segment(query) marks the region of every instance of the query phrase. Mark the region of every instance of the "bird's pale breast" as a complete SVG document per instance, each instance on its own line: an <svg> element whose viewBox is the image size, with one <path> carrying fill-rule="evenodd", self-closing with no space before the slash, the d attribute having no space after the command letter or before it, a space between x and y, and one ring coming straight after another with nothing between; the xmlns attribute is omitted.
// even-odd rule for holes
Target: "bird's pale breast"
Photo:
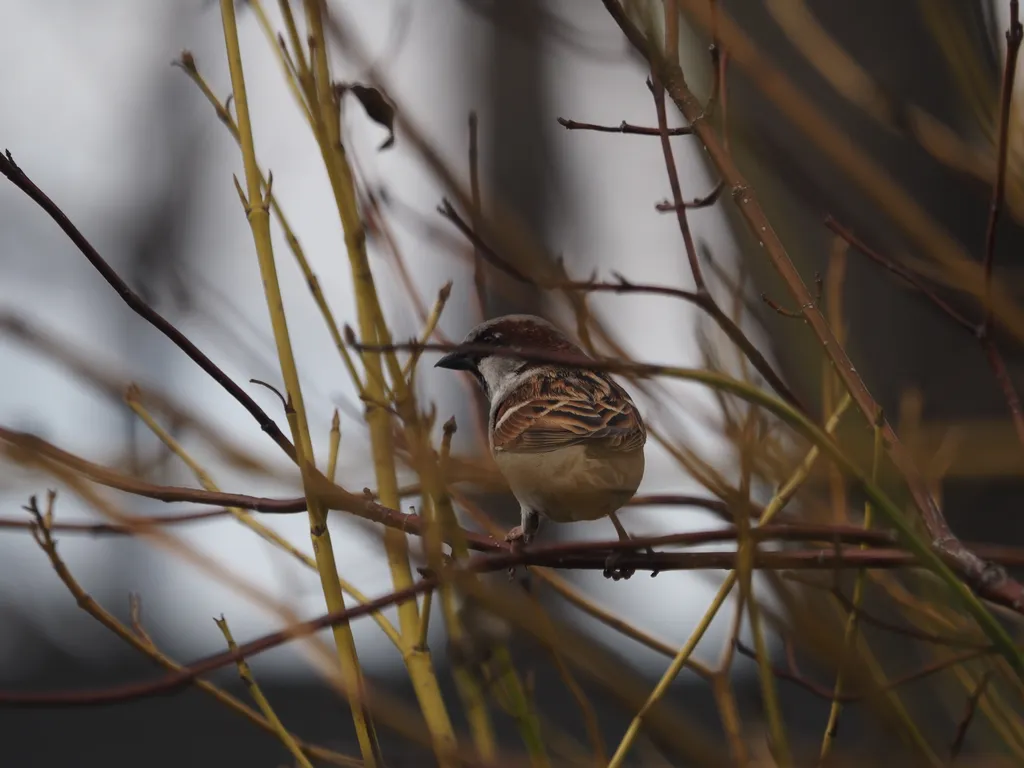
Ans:
<svg viewBox="0 0 1024 768"><path fill-rule="evenodd" d="M556 522L569 522L599 519L617 510L635 494L644 473L644 450L607 452L597 455L585 445L577 444L552 451L523 453L508 451L496 451L494 457L517 499L535 511Z"/></svg>

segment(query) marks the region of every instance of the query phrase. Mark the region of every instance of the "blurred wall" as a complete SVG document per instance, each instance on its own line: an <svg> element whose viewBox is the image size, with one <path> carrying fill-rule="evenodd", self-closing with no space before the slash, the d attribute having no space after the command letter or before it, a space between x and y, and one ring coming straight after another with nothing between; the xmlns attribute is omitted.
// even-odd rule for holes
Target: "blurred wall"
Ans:
<svg viewBox="0 0 1024 768"><path fill-rule="evenodd" d="M965 147L982 153L992 148L1008 4L935 1L896 3L871 0L854 4L812 0L776 0L762 4L722 2L766 56L862 148L980 263L992 186L968 171L981 162L968 155L953 156L969 170L952 169L915 137L907 113L921 109L949 128ZM1006 401L976 340L911 289L855 249L849 249L843 295L851 358L891 421L899 421L905 396L920 393L920 419L940 426L958 424L964 429L950 476L942 487L947 516L962 539L1019 542L1024 531L1013 511L1021 490L1019 457L1024 450L1013 432ZM896 261L931 260L903 237L888 215L815 149L812 142L782 116L735 66L729 71L731 126L737 154L766 211L808 284L826 271L833 237L822 222L829 214ZM787 376L808 402L820 402L820 351L802 323L784 318L761 304L759 310ZM1024 245L1019 216L1006 210L998 227L994 277L1019 296L1019 274L1015 256ZM833 86L834 61L808 32L808 19L858 65L873 91L856 80L842 93ZM757 287L786 306L786 292L750 237L744 237L744 259L755 271ZM1021 348L997 333L1007 364L1018 390L1021 384ZM971 298L940 287L938 293L978 322L983 314ZM1014 187L1022 166L1018 139L1013 139L1009 176ZM870 100L885 106L873 112L862 105ZM933 429L928 451L938 448ZM890 119L877 119L878 111L888 111ZM745 225L733 214L737 232Z"/></svg>

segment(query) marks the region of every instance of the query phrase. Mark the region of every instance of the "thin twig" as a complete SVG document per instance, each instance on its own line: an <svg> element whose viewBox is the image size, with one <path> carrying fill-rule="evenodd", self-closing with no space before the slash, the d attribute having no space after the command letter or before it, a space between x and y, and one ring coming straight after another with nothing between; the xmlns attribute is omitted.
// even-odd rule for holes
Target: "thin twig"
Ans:
<svg viewBox="0 0 1024 768"><path fill-rule="evenodd" d="M977 332L977 324L973 323L943 299L912 270L882 254L869 246L849 229L841 224L830 215L825 218L824 225L837 235L866 256L905 281L928 298L935 306L968 331L973 334Z"/></svg>
<svg viewBox="0 0 1024 768"><path fill-rule="evenodd" d="M58 521L53 523L53 531L72 534L130 536L138 534L145 527L183 524L215 520L231 515L227 508L220 508L189 513L170 515L139 516L134 518L132 524L124 525L109 523L98 523ZM30 531L31 522L11 517L0 518L0 529Z"/></svg>
<svg viewBox="0 0 1024 768"><path fill-rule="evenodd" d="M275 195L268 195L271 209L278 221L285 239L296 260L305 281L327 327L336 348L357 391L362 393L365 389L347 349L342 342L338 325L325 297L318 277L311 267L299 240ZM199 70L191 53L185 51L175 65L183 70L206 98L237 144L242 145L238 126L228 110L228 102L234 97L231 93L223 105ZM309 109L293 81L289 79L288 83L307 120L312 119ZM282 65L290 71L295 71L283 39L278 36ZM259 3L253 3L252 7L256 12L261 25L268 37L272 37L269 25ZM261 184L267 189L269 179L261 178Z"/></svg>
<svg viewBox="0 0 1024 768"><path fill-rule="evenodd" d="M657 114L658 126L661 133L661 142L666 170L672 195L672 209L675 213L687 256L698 295L707 293L707 287L702 272L698 256L686 214L686 206L682 195L681 186L671 144L669 140L664 86L652 71L652 89Z"/></svg>
<svg viewBox="0 0 1024 768"><path fill-rule="evenodd" d="M213 521L229 516L231 512L226 507L178 514L133 516L131 524L124 525L104 522L89 522L57 521L53 523L54 530L65 534L130 536L138 534L141 529L154 526L168 526ZM718 500L686 495L659 494L655 495L639 495L627 502L626 507L647 506L691 506L704 508L724 517L731 514L729 506ZM260 506L269 505L262 509L247 505L241 508L273 514L296 514L305 512L306 497L275 499L238 495L231 497L233 501L248 500L251 504ZM31 525L28 521L12 517L0 517L0 529L29 531ZM403 496L419 495L418 485L403 489ZM161 486L150 485L150 498L156 498L161 492ZM403 522L400 527L411 530L416 528L416 523ZM752 516L759 516L759 509L751 509ZM171 492L172 487L164 486L164 490ZM399 515L406 517L405 513L395 512Z"/></svg>
<svg viewBox="0 0 1024 768"><path fill-rule="evenodd" d="M856 607L851 599L839 590L833 588L831 591L836 600L848 611L857 615L859 621L889 632L906 636L914 639L939 645L974 648L987 647L975 640L970 640L947 635L942 635L914 627L908 627L893 623L874 615L862 607Z"/></svg>
<svg viewBox="0 0 1024 768"><path fill-rule="evenodd" d="M985 318L983 324L983 335L987 335L991 328L992 320L991 295L992 272L994 264L996 232L1004 200L1009 140L1009 128L1017 60L1024 34L1024 29L1019 19L1019 0L1010 0L1009 6L1010 18L1009 27L1005 34L1007 47L1002 78L999 111L996 177L993 186L985 237L983 263L985 287Z"/></svg>
<svg viewBox="0 0 1024 768"><path fill-rule="evenodd" d="M950 749L950 758L955 759L959 754L963 746L967 732L981 699L984 695L990 683L994 670L989 668L983 675L967 702L964 713L958 725L955 737Z"/></svg>
<svg viewBox="0 0 1024 768"><path fill-rule="evenodd" d="M242 656L235 662L241 679L249 691L250 695L262 711L264 716L273 727L279 738L295 759L300 768L313 768L312 764L302 751L294 738L287 730L258 685L247 662ZM218 619L214 620L223 635L230 651L234 651L238 649L226 620L223 615Z"/></svg>
<svg viewBox="0 0 1024 768"><path fill-rule="evenodd" d="M770 298L767 294L761 292L760 297L763 303L781 316L792 319L803 319L803 313L799 311L795 311L789 310L783 307Z"/></svg>
<svg viewBox="0 0 1024 768"><path fill-rule="evenodd" d="M291 459L295 460L295 448L276 424L243 389L169 321L154 309L125 282L75 226L59 206L44 193L14 161L10 151L6 150L0 157L0 172L47 213L76 246L90 263L130 308L169 339L212 378L253 416L263 431L267 433Z"/></svg>
<svg viewBox="0 0 1024 768"><path fill-rule="evenodd" d="M586 130L598 132L653 136L661 136L661 131L655 127L645 127L633 125L624 121L617 126L601 125L574 121L558 117L557 122L568 130ZM673 136L690 135L693 130L689 127L668 128L668 135Z"/></svg>
<svg viewBox="0 0 1024 768"><path fill-rule="evenodd" d="M885 684L868 693L841 693L837 699L843 703L857 702L878 694L885 693L907 684L911 683L953 667L994 653L992 648L968 650L922 667L899 677L892 678ZM803 675L791 665L787 669L775 665L772 670L779 679L796 684L818 697L831 701L835 695L834 691L828 687L816 683ZM754 650L746 646L741 642L737 642L738 653L753 659L756 655Z"/></svg>
<svg viewBox="0 0 1024 768"><path fill-rule="evenodd" d="M687 210L698 209L712 206L719 198L724 188L723 182L719 181L707 195L683 203L683 208ZM664 201L656 204L655 209L660 212L675 212L677 209L677 204L669 201Z"/></svg>

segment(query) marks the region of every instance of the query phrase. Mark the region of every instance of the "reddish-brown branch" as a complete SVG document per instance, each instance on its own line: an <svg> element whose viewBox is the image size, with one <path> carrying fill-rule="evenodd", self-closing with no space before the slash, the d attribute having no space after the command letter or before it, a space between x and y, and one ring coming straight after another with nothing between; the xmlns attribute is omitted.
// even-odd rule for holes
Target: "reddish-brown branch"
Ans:
<svg viewBox="0 0 1024 768"><path fill-rule="evenodd" d="M239 646L235 649L217 654L165 676L154 682L134 684L96 691L73 691L54 693L16 693L0 692L0 707L31 708L59 708L101 706L174 693L180 690L197 678L234 663L330 626L345 623L388 607L414 598L421 593L434 589L438 583L436 579L428 578L403 589L349 609L326 614L316 619L296 625L287 629L269 634Z"/></svg>
<svg viewBox="0 0 1024 768"><path fill-rule="evenodd" d="M131 524L122 524L56 521L52 525L54 531L69 534L131 536L148 527L170 526L215 520L231 515L226 507L179 514L142 516L136 516ZM727 504L719 500L683 494L638 495L624 505L630 507L653 506L684 506L701 507L724 517L731 516L732 512ZM278 507L270 514L288 514L305 512L306 497L287 498L271 500L234 495L235 500L251 498L254 504L265 504L270 500ZM29 531L31 524L28 520L5 517L0 517L0 529ZM403 496L418 494L419 488L401 489ZM759 509L752 506L750 510L752 516L756 518L760 513ZM243 506L238 508L258 511L249 506ZM160 486L152 486L153 493L157 493ZM403 528L416 527L406 523Z"/></svg>
<svg viewBox="0 0 1024 768"><path fill-rule="evenodd" d="M288 514L306 511L306 496L290 499L276 499L209 491L192 488L151 484L98 465L67 452L35 436L0 427L0 441L7 443L14 450L22 451L28 460L38 457L58 463L99 484L141 497L167 502L186 502L215 506L232 507L270 514ZM332 483L321 475L311 479L311 489L329 509L345 511L367 520L415 535L420 535L423 524L419 515L402 513L382 505L374 500L372 494L355 495ZM466 532L470 545L487 550L495 548L496 544L488 537Z"/></svg>
<svg viewBox="0 0 1024 768"><path fill-rule="evenodd" d="M277 499L147 483L77 459L63 463L95 482L146 498L168 502L186 502L222 505L272 514L291 514L305 511L305 497ZM613 552L623 552L653 546L695 546L712 543L736 541L736 527L633 538L627 542L619 540L576 542L534 547L528 552L529 564L538 564L534 558L553 563L560 558L577 558L562 561L562 567L597 568L602 562L599 558ZM818 542L831 548L835 542L872 545L879 548L869 559L882 552L881 567L896 567L910 562L905 553L885 554L889 548L899 546L894 532L879 530L866 531L858 526L833 525L771 524L754 528L750 535L759 541ZM151 526L179 524L216 518L228 514L225 508L178 515L141 516L129 524L53 522L53 530L66 533L133 535ZM360 517L417 536L422 535L424 523L418 514L398 512L366 498L358 502L367 505ZM637 504L664 504L698 506L727 511L722 502L684 494L635 498ZM976 549L990 559L1005 565L1024 564L1024 549L975 543ZM480 533L461 530L470 548L480 552L491 553L507 551L507 544ZM833 551L829 548L795 554L794 564L810 558L832 563L836 562ZM0 528L31 530L31 521L0 518ZM322 497L331 509L344 509L336 502L352 496L325 490ZM693 560L684 558L667 565L667 569L698 567ZM712 553L711 567L727 563L729 554ZM843 554L843 562L849 562L851 555ZM58 460L53 455L45 454L50 460ZM82 471L82 465L89 465L88 471Z"/></svg>
<svg viewBox="0 0 1024 768"><path fill-rule="evenodd" d="M563 545L537 546L515 552L498 552L485 556L487 563L477 568L492 571L521 565L545 567L564 570L607 570L611 563L617 571L643 571L654 572L708 570L735 570L737 555L735 551L663 552L622 552L630 546L666 546L655 539L638 539L627 542L601 542L601 551L582 551L577 554L566 554ZM863 549L858 546L834 547L775 551L760 551L754 559L754 568L760 570L798 570L881 569L885 570L921 567L913 553L891 548L875 548ZM1011 565L1024 562L1024 553L1019 553ZM609 560L609 554L617 554L613 561Z"/></svg>
<svg viewBox="0 0 1024 768"><path fill-rule="evenodd" d="M769 297L765 293L761 293L760 296L761 300L770 308L781 316L791 319L802 319L802 312L789 310L783 307Z"/></svg>
<svg viewBox="0 0 1024 768"><path fill-rule="evenodd" d="M438 212L445 218L455 225L459 230L474 247L475 251L491 265L516 281L531 285L538 285L538 282L525 275L513 265L500 257L474 230L470 225L463 220L455 210L451 202L444 197L438 207Z"/></svg>
<svg viewBox="0 0 1024 768"><path fill-rule="evenodd" d="M0 691L0 707L35 708L60 708L107 705L177 692L198 677L330 626L348 622L410 599L437 587L440 581L432 574L411 586L351 608L327 614L281 631L271 633L239 646L236 650L214 655L153 682L134 684L96 691L72 691L52 693L24 693ZM850 548L801 552L756 552L754 566L758 568L834 569L838 567L863 568L889 568L913 566L914 556L899 551ZM558 566L565 559L575 563L569 567L605 568L605 561L596 559L566 558L556 552L557 547L534 550L506 551L474 558L462 570L469 572L499 571L518 565ZM715 568L732 570L736 565L737 552L697 552L671 555L675 569ZM991 652L988 648L973 650L892 681L888 687L894 687ZM654 560L667 560L664 552L653 556L645 554L626 556L616 562L616 566L665 570L665 564ZM779 676L804 685L816 692L814 684L798 675L779 670ZM825 698L831 698L832 691L821 689ZM749 649L738 646L740 652L749 653Z"/></svg>
<svg viewBox="0 0 1024 768"><path fill-rule="evenodd" d="M148 528L208 521L222 518L230 514L229 510L221 508L174 515L139 516L130 524L74 522L54 521L50 526L54 532L77 534L128 536L135 535ZM0 518L0 529L29 531L32 525L31 521L9 518Z"/></svg>
<svg viewBox="0 0 1024 768"><path fill-rule="evenodd" d="M306 512L306 497L273 498L209 491L193 488L153 484L86 460L62 449L34 435L0 427L0 440L30 456L37 455L65 466L93 482L131 494L168 503L182 502L233 507L268 514L293 514ZM347 492L339 486L329 483L325 478L319 492L330 509L346 511L416 535L419 530L419 515L402 513L375 503L376 496L366 488L361 497ZM686 494L653 494L634 496L625 506L678 506L701 507L722 516L733 516L734 509L721 500ZM228 514L226 508L179 515L138 517L139 526L174 524L209 519ZM56 522L57 530L95 534L129 532L116 525L78 523L65 525ZM413 485L399 488L402 498L419 495L420 487ZM21 528L25 522L0 518L0 528ZM746 510L753 517L760 517L761 509L751 503ZM474 479L470 473L462 477L455 475L448 478L449 482ZM370 509L364 508L367 503L374 504Z"/></svg>
<svg viewBox="0 0 1024 768"><path fill-rule="evenodd" d="M264 431L294 460L295 450L293 445L267 413L232 379L169 321L152 308L135 292L127 284L106 261L64 213L22 170L14 161L9 150L0 156L0 173L8 179L46 212L65 233L91 264L129 307L169 339L212 378L253 416Z"/></svg>
<svg viewBox="0 0 1024 768"><path fill-rule="evenodd" d="M554 545L535 545L528 550L538 557L571 556L610 552L627 552L651 547L678 546L698 546L712 543L736 541L739 534L734 525L726 528L686 532L644 537L633 536L627 541L622 540L565 542ZM819 542L828 548L822 551L832 552L836 543L872 545L881 548L899 547L896 532L877 530L865 530L859 526L834 525L770 524L751 529L748 534L753 541ZM1019 549L1017 557L1024 557L1024 549Z"/></svg>
<svg viewBox="0 0 1024 768"><path fill-rule="evenodd" d="M659 295L679 299L697 304L701 304L701 297L695 292L654 284L640 284L631 282L619 273L614 273L616 282L558 280L540 282L524 275L495 252L456 211L449 200L443 199L438 211L460 231L490 264L520 282L543 289L588 292L607 292L624 294L633 293Z"/></svg>
<svg viewBox="0 0 1024 768"><path fill-rule="evenodd" d="M968 650L924 666L917 670L889 680L886 684L869 692L861 693L837 693L833 688L818 684L803 675L795 668L791 654L787 668L773 666L773 672L777 678L793 683L813 694L826 700L838 700L844 703L857 702L876 695L887 692L924 678L995 652L991 647ZM753 650L737 640L737 650L745 656L756 658Z"/></svg>
<svg viewBox="0 0 1024 768"><path fill-rule="evenodd" d="M1002 355L989 332L985 332L979 339L987 360L1006 401L1020 443L1024 447L1024 408L1022 408L1020 397L1013 382Z"/></svg>
<svg viewBox="0 0 1024 768"><path fill-rule="evenodd" d="M668 132L664 87L652 68L651 88L654 98L665 166L672 195L672 203L671 210L675 212L678 224L683 240L686 254L698 294L707 294L707 288L702 272L696 248L689 225L674 155Z"/></svg>
<svg viewBox="0 0 1024 768"><path fill-rule="evenodd" d="M0 438L30 458L34 454L44 460L55 461L95 482L139 496L169 502L186 502L234 507L276 514L302 512L305 508L305 498L277 499L147 483L94 464L64 451L34 436L21 434L0 427ZM701 531L621 541L574 543L532 549L526 556L528 563L538 564L538 559L563 567L590 568L599 566L598 555L650 546L691 545L735 540L736 530L731 527L719 530ZM762 540L781 540L861 543L888 546L896 543L894 533L884 531L865 531L855 526L808 526L778 524L758 527L753 535ZM365 519L415 535L422 535L423 522L419 515L402 513L379 504L369 495L358 497L333 484L317 488L317 492L328 507L350 512ZM636 498L639 504L664 503L696 505L722 510L721 503L699 497L668 495ZM472 531L462 531L471 548L485 552L505 551L508 545ZM1008 548L979 545L979 551L1005 564L1024 563L1024 553ZM166 524L222 515L221 509L186 515L138 519L139 529L148 524ZM662 562L647 560L647 564L662 570L697 567L695 560L669 560ZM105 525L63 524L64 530L86 532L120 532L120 528ZM900 553L883 559L885 568L912 562L912 558ZM793 563L809 557L829 563L828 553L816 551L797 555ZM709 568L725 562L717 555L706 562ZM844 563L854 556L843 555ZM868 554L866 562L876 562ZM578 557L592 557L585 561Z"/></svg>
<svg viewBox="0 0 1024 768"><path fill-rule="evenodd" d="M658 69L652 62L650 84L654 99L665 165L672 194L672 203L698 295L702 298L701 307L739 348L773 388L789 402L806 414L806 409L796 396L775 372L761 353L750 341L740 328L719 306L708 289L700 266L700 262L690 229L673 152L667 131L667 120L664 82L659 78ZM703 110L700 115L686 116L691 123L701 122L705 118ZM674 49L678 41L667 41ZM724 180L719 182L720 188L724 188Z"/></svg>
<svg viewBox="0 0 1024 768"><path fill-rule="evenodd" d="M973 719L981 698L985 693L991 680L994 670L989 669L982 676L966 704L964 713L957 728L956 735L950 749L950 756L953 760L958 756L963 746L968 729Z"/></svg>
<svg viewBox="0 0 1024 768"><path fill-rule="evenodd" d="M94 482L138 496L168 502L184 502L232 507L273 514L299 513L305 510L306 497L278 499L148 483L85 460L67 452L37 437L0 427L0 439L30 458L34 455L63 465ZM374 501L372 495L356 496L335 485L317 488L317 492L328 508L347 511L369 520L414 535L421 535L424 523L419 515L391 509ZM735 539L735 529L731 527L717 531L702 531L621 542L566 543L555 549L537 550L544 558L559 555L627 550L641 546L671 544L690 545ZM897 540L891 532L875 531L865 532L857 527L829 526L800 526L776 524L757 528L756 536L807 541L811 540L860 542L887 545L895 544ZM701 506L721 512L729 510L722 502L686 495L637 497L637 504L671 504ZM163 524L206 518L224 514L221 509L186 515L138 519L139 528L152 523ZM504 550L508 545L472 531L462 531L469 545L480 551ZM91 527L86 524L64 524L65 530L87 532L116 532L122 528L106 525Z"/></svg>

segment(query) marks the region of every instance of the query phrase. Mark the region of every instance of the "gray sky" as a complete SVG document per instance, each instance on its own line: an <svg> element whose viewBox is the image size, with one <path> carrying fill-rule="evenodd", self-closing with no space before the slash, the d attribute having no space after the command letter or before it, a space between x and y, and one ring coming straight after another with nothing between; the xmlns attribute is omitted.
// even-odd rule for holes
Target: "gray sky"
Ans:
<svg viewBox="0 0 1024 768"><path fill-rule="evenodd" d="M229 91L219 16L215 3L119 0L89 3L0 1L6 28L19 30L0 47L0 142L116 265L122 228L131 226L135 209L178 171L161 132L146 119L159 83L171 78L186 90L187 113L177 123L204 158L185 233L189 273L199 299L216 307L224 295L260 336L250 340L266 362L274 359L252 240L230 176L243 173L236 147L201 96L169 62L187 47L219 95ZM171 345L127 310L43 213L6 182L1 185L0 313L14 313L72 344L113 373L161 387L251 450L285 469L275 447L244 412ZM692 286L675 219L654 213L654 204L670 194L657 140L567 132L552 121L552 139L567 168L572 204L547 244L558 253L589 253L604 276L617 269L634 280ZM456 168L465 169L466 113L477 104L471 87L462 87L480 51L464 41L483 39L483 23L454 0L429 4L349 2L345 5L392 87L392 94ZM153 544L62 536L60 550L89 592L120 612L129 591L141 589L149 623L181 659L220 649L223 640L210 618L224 612L239 640L278 627L280 620ZM251 13L241 21L242 44L258 153L340 322L354 323L351 286L337 214L318 152ZM123 410L39 356L0 334L0 424L38 431L60 446L100 462L113 463L123 449ZM641 69L626 58L619 32L603 14L566 0L555 7L604 55L589 59L556 42L544 54L553 58L550 100L564 116L592 122L654 124L654 112ZM101 653L100 646L83 640L106 632L80 613L28 535L0 534L0 603L24 613L77 654ZM274 233L279 269L303 381L318 459L324 462L332 407L339 397L355 403L355 394L279 231ZM318 579L232 521L175 528L171 533L307 617L324 611ZM683 643L713 593L718 575L667 574L611 584L596 573L573 578L605 605L671 643ZM699 365L691 306L661 299L601 296L593 304L638 359ZM430 218L443 193L401 135L392 151L376 153L383 132L351 108L345 124L361 170ZM454 280L453 299L441 326L457 338L479 319L471 315L472 276L461 261L413 228L396 226L399 245L428 305L444 281ZM386 567L375 539L337 514L331 524L341 572L372 596L390 589ZM254 376L275 381L273 369L260 368L207 313L177 315L167 310L191 338L240 383ZM362 427L346 419L338 479L353 490L373 485ZM715 524L699 512L661 508L624 514L626 526L642 534ZM677 384L675 410L705 454L714 457L721 446L691 417L714 402L702 389ZM643 492L699 492L651 441ZM0 514L16 516L29 493L43 493L48 483L4 467L0 473ZM244 480L189 443L224 489L261 494L295 494L297 486ZM691 225L723 261L732 258L734 245L717 208L694 212ZM366 620L354 626L361 657L375 673L396 659L374 624ZM423 365L420 387L438 400L442 422L464 399L447 374ZM685 197L704 195L713 185L686 139L676 141ZM399 338L417 331L415 318L397 290L389 290L388 315ZM304 550L309 548L306 517L260 518ZM262 668L292 674L310 668L290 649L268 654ZM6 664L31 664L31 653L0 633L0 677ZM59 518L79 520L94 515L67 493L58 504ZM126 327L134 342L166 362L156 368L125 351ZM580 538L609 538L612 526L605 521L573 528ZM133 515L168 511L160 506L112 496ZM623 645L635 662L660 671L665 663L631 645ZM412 10L401 45L393 47L396 20L404 7ZM379 284L397 283L386 263L373 259ZM721 621L702 646L709 656L718 652ZM338 60L337 79L358 79L359 73ZM252 394L273 414L274 397L254 387ZM193 483L184 469L176 468L173 482Z"/></svg>

